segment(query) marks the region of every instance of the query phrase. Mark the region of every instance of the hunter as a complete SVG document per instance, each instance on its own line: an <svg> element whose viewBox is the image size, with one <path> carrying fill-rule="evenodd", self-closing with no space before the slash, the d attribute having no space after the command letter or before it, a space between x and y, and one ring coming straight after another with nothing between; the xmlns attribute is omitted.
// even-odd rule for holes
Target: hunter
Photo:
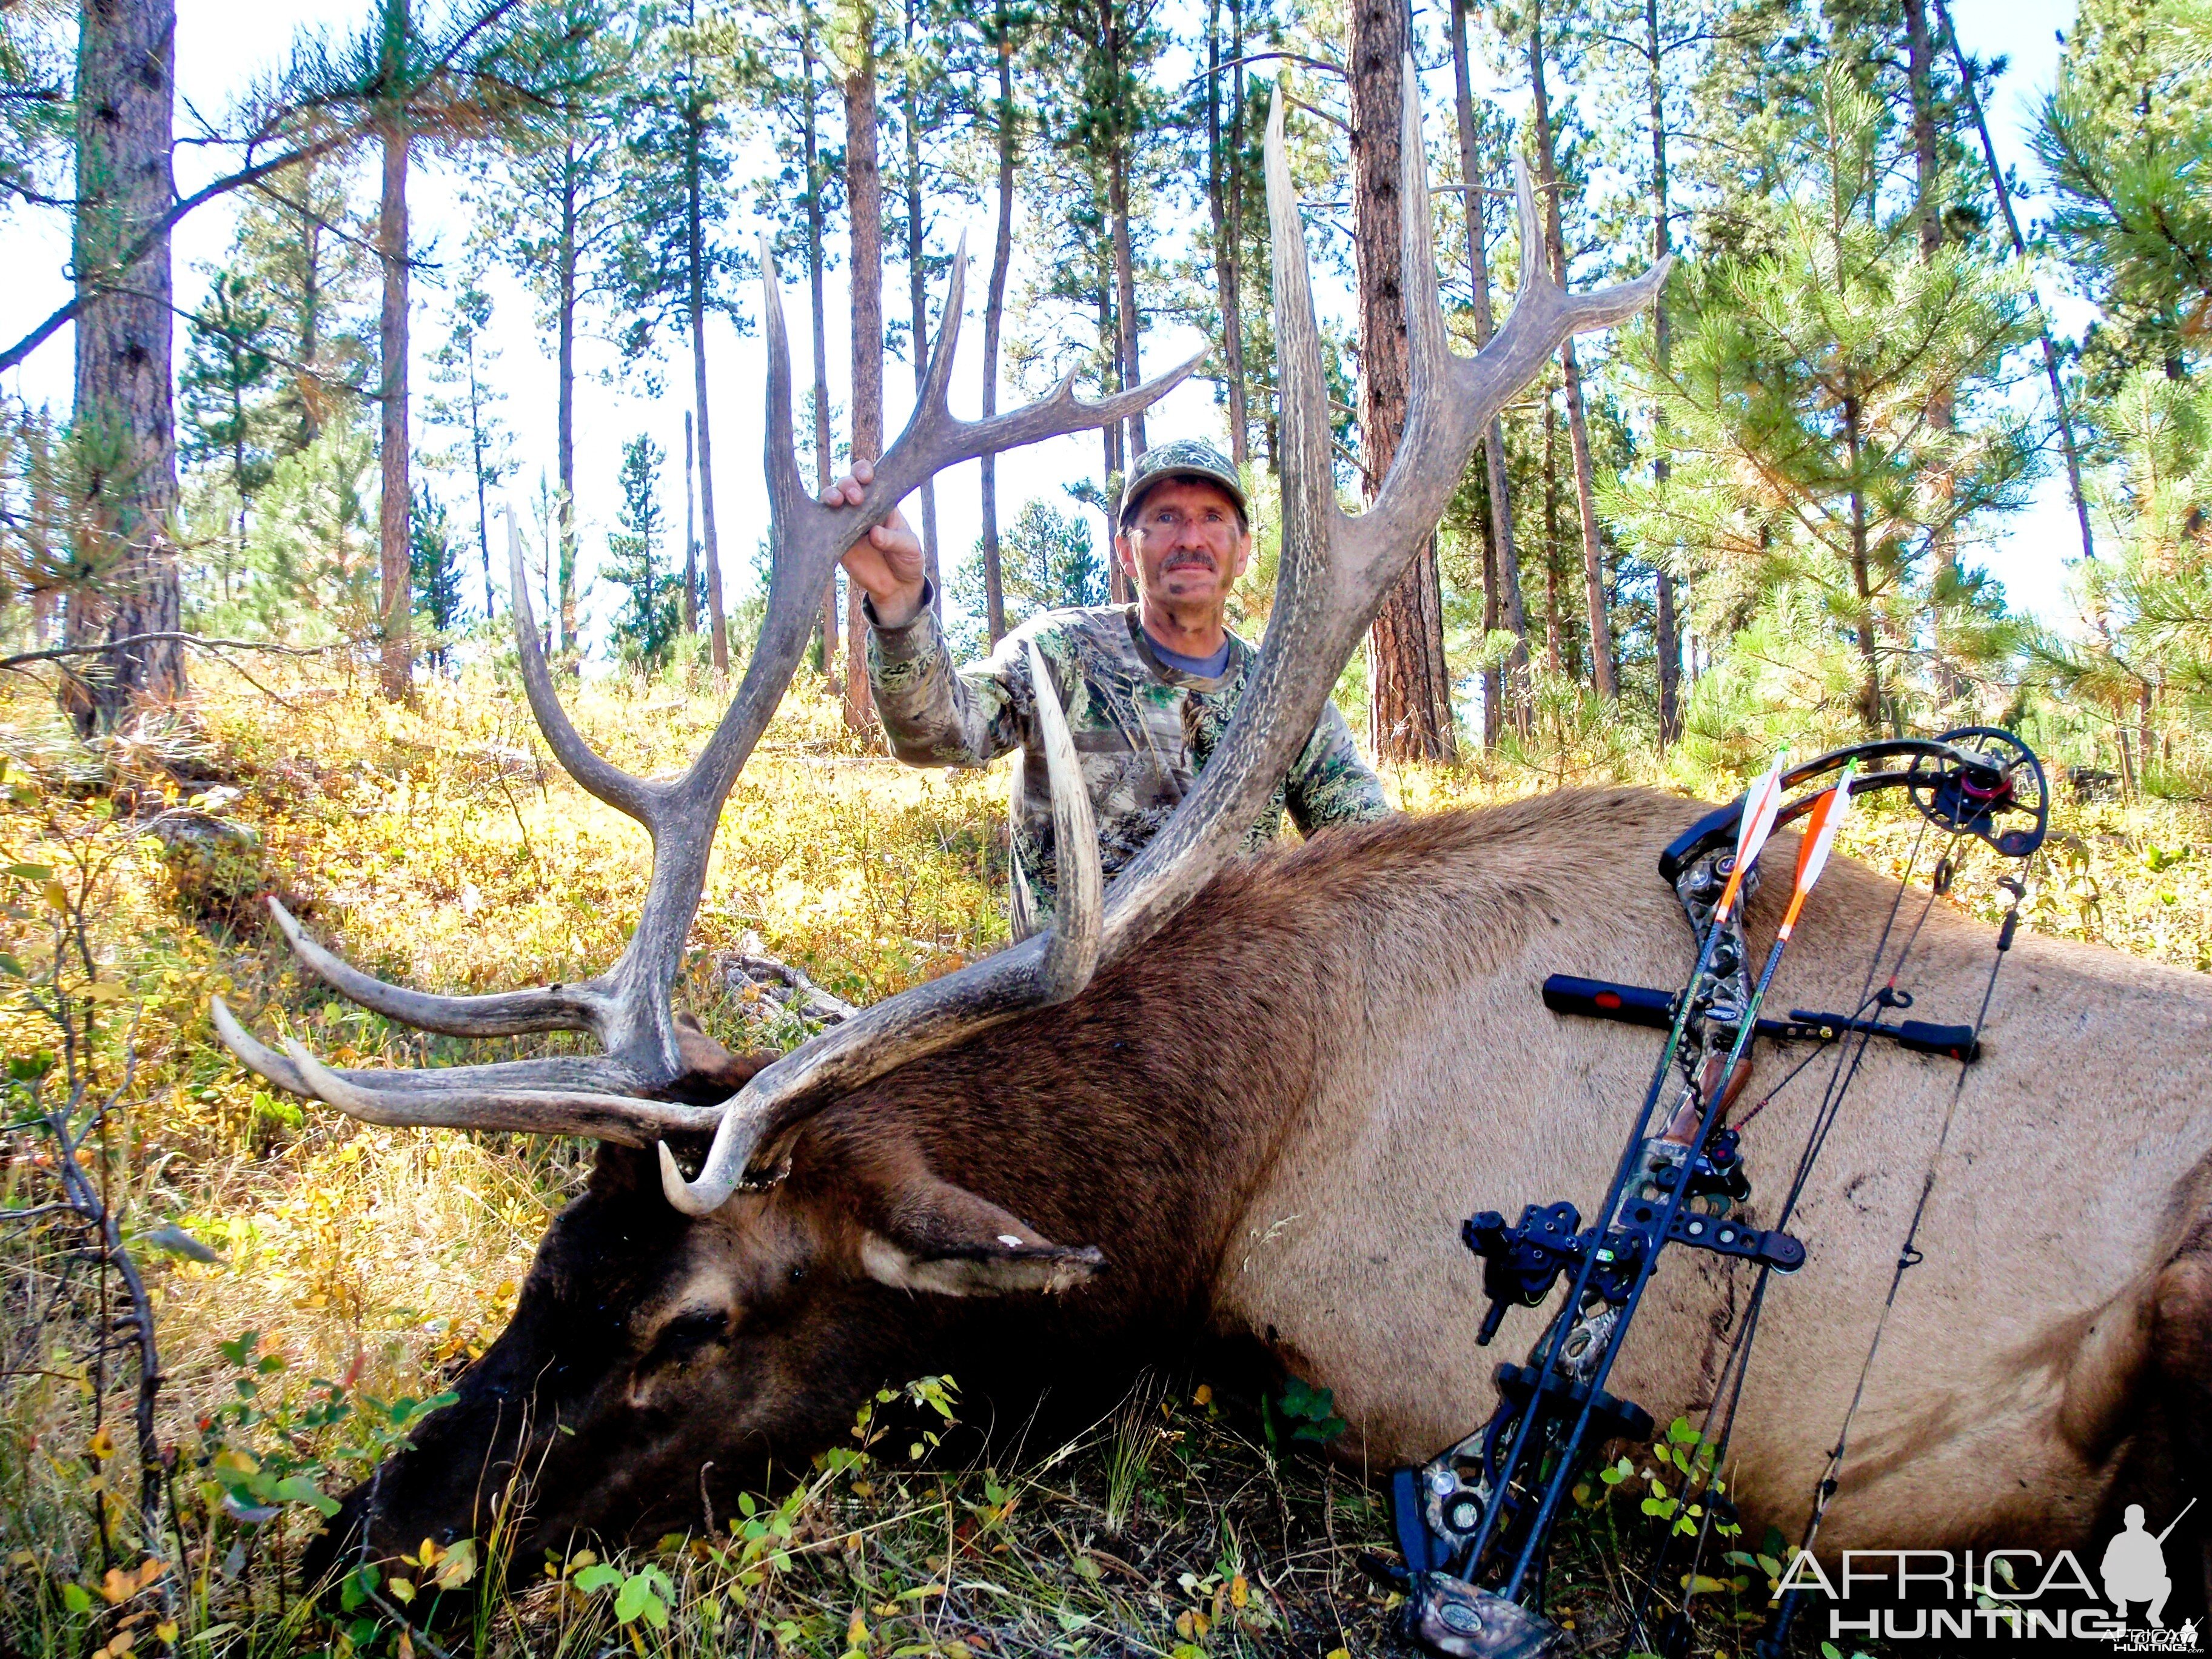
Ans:
<svg viewBox="0 0 2212 1659"><path fill-rule="evenodd" d="M913 765L979 767L1016 748L1012 927L1018 939L1048 922L1058 888L1054 825L1035 720L1024 641L1034 638L1053 678L1085 772L1105 876L1109 881L1168 821L1224 733L1258 653L1225 628L1228 597L1252 553L1248 503L1233 464L1206 443L1187 440L1151 447L1129 471L1114 549L1139 597L1134 605L1045 611L1010 631L984 660L955 671L937 622L920 542L896 511L844 555L843 568L866 596L862 607L871 626L866 665L874 701L896 757ZM1330 704L1247 839L1249 851L1277 836L1285 808L1302 833L1388 815L1378 778L1358 756L1342 714ZM873 471L861 461L823 498L829 506L856 505Z"/></svg>

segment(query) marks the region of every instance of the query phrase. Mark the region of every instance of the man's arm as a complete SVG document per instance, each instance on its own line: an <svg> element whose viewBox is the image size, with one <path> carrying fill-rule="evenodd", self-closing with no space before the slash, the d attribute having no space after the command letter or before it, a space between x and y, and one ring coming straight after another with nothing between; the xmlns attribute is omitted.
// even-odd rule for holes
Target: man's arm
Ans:
<svg viewBox="0 0 2212 1659"><path fill-rule="evenodd" d="M896 757L912 765L982 766L1020 744L1023 735L1016 711L1018 693L1026 702L1028 668L1018 635L1008 635L988 659L955 672L925 588L919 606L902 627L881 625L872 596L866 604L871 624L866 662L873 698Z"/></svg>
<svg viewBox="0 0 2212 1659"><path fill-rule="evenodd" d="M955 672L931 605L921 544L896 509L845 554L842 562L849 580L866 595L862 610L870 624L866 665L876 707L895 755L910 764L981 766L1006 752L1022 740L1015 710L1015 676L1026 685L1027 665L1018 647L1006 640L987 661ZM872 476L872 465L863 459L823 494L823 503L835 507L857 505Z"/></svg>
<svg viewBox="0 0 2212 1659"><path fill-rule="evenodd" d="M1344 717L1333 702L1327 704L1312 736L1286 775L1286 804L1293 820L1304 835L1335 824L1371 823L1390 815L1378 776L1359 757Z"/></svg>

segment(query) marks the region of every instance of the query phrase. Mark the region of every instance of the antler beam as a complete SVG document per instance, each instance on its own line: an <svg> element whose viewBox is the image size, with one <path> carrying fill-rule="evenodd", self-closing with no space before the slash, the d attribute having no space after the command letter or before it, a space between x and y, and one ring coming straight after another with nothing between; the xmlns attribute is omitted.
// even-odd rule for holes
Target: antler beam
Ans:
<svg viewBox="0 0 2212 1659"><path fill-rule="evenodd" d="M1437 521L1487 423L1572 334L1609 326L1649 305L1666 277L1665 260L1637 282L1593 295L1570 297L1547 267L1526 170L1516 167L1523 277L1511 318L1479 356L1463 360L1449 349L1437 287L1415 72L1409 58L1404 72L1401 262L1409 310L1412 385L1406 431L1372 506L1354 518L1336 505L1327 396L1304 235L1288 170L1279 91L1267 123L1267 167L1282 401L1283 550L1277 598L1263 649L1224 740L1172 819L1117 878L1101 921L1096 965L1110 963L1140 945L1208 883L1236 850L1319 718L1325 701L1387 592ZM687 1185L664 1147L663 1181L672 1204L694 1215L719 1207L801 1120L831 1097L1035 1006L1043 956L1057 936L1025 944L873 1007L763 1070L731 1103L699 1177ZM1055 825L1063 857L1069 844L1065 827Z"/></svg>
<svg viewBox="0 0 2212 1659"><path fill-rule="evenodd" d="M766 617L741 684L706 746L679 777L645 781L620 769L591 748L562 708L531 608L519 528L510 509L508 527L513 604L522 680L535 717L556 759L587 791L644 825L653 841L653 870L638 924L619 960L588 981L485 996L437 996L390 984L357 969L311 939L273 899L271 916L310 970L354 1002L418 1029L472 1037L565 1029L592 1032L607 1051L604 1058L556 1058L412 1072L342 1071L323 1066L295 1045L289 1057L254 1040L218 1001L213 1009L219 1034L245 1065L279 1086L375 1122L582 1133L635 1145L706 1132L725 1114L655 1097L709 1098L748 1075L748 1065L675 1016L671 994L697 906L723 802L787 687L808 641L819 596L841 556L921 482L961 461L1108 424L1144 410L1188 375L1200 359L1093 404L1075 398L1072 374L1041 402L973 422L952 416L948 396L964 295L965 243L956 256L941 325L922 390L906 429L880 461L859 508L830 509L806 495L796 468L788 341L773 258L763 242L769 374L765 454L775 544ZM1009 1012L1079 990L1097 961L1102 909L1095 828L1064 720L1047 686L1040 715L1059 736L1046 746L1067 881L1060 928L990 968L991 1006ZM938 990L918 1003L896 1003L854 1023L882 1040L885 1055L916 1053L904 1032L939 1028L958 998ZM785 1075L825 1085L854 1073L804 1049L781 1063Z"/></svg>

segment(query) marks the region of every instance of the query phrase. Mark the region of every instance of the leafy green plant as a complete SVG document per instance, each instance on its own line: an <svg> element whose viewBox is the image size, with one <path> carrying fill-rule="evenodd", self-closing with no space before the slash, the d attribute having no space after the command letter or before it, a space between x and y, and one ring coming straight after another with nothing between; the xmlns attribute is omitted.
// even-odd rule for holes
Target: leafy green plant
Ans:
<svg viewBox="0 0 2212 1659"><path fill-rule="evenodd" d="M1279 1449L1298 1443L1325 1445L1346 1433L1348 1425L1335 1411L1332 1391L1327 1388L1316 1388L1295 1376L1286 1377L1279 1389L1261 1396L1262 1433L1269 1447Z"/></svg>

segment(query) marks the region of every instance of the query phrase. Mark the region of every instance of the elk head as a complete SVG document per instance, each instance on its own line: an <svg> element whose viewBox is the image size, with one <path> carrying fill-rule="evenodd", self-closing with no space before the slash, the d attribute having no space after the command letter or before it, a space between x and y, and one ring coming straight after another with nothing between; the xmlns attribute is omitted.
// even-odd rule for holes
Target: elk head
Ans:
<svg viewBox="0 0 2212 1659"><path fill-rule="evenodd" d="M1322 354L1278 99L1267 130L1267 168L1280 376L1284 522L1279 584L1264 647L1227 733L1174 817L1103 893L1089 805L1054 688L1034 647L1028 658L1040 749L1052 786L1064 887L1054 930L872 1007L755 1072L674 1013L670 996L722 803L799 661L819 596L839 556L922 479L957 461L1120 419L1156 400L1195 364L1092 405L1074 398L1070 379L1042 403L975 423L955 420L945 405L965 262L956 258L941 331L916 411L857 509L824 509L804 492L794 459L788 349L773 266L763 249L769 367L767 456L775 552L766 621L737 696L696 761L674 781L637 780L592 751L566 718L538 644L511 525L518 645L532 708L556 757L586 789L645 824L654 842L653 874L635 937L614 967L587 983L471 998L426 995L375 981L314 945L273 902L276 921L312 971L359 1004L424 1030L472 1036L573 1029L594 1034L605 1054L399 1072L327 1068L295 1042L280 1055L247 1035L217 1000L213 1015L227 1044L269 1081L372 1122L587 1134L607 1144L589 1193L561 1215L540 1249L509 1329L462 1380L459 1398L350 1501L350 1522L374 1546L477 1530L507 1468L536 1480L542 1524L635 1533L697 1514L703 1481L753 1479L834 1441L866 1390L911 1363L981 1298L1069 1294L1053 1318L1077 1323L1103 1260L1087 1238L1056 1243L1021 1218L1044 1183L1024 1177L1021 1158L1079 1164L1065 1145L994 1147L985 1191L946 1180L944 1139L875 1080L1082 993L1099 968L1129 956L1215 877L1261 813L1392 583L1436 526L1481 432L1571 334L1613 325L1650 301L1666 268L1601 294L1571 297L1547 266L1526 171L1516 169L1523 274L1512 316L1476 358L1452 353L1438 297L1414 73L1405 75L1401 247L1412 386L1404 435L1373 504L1355 516L1337 506ZM704 1154L688 1182L674 1147ZM1059 1231L1090 1224L1063 1203Z"/></svg>

